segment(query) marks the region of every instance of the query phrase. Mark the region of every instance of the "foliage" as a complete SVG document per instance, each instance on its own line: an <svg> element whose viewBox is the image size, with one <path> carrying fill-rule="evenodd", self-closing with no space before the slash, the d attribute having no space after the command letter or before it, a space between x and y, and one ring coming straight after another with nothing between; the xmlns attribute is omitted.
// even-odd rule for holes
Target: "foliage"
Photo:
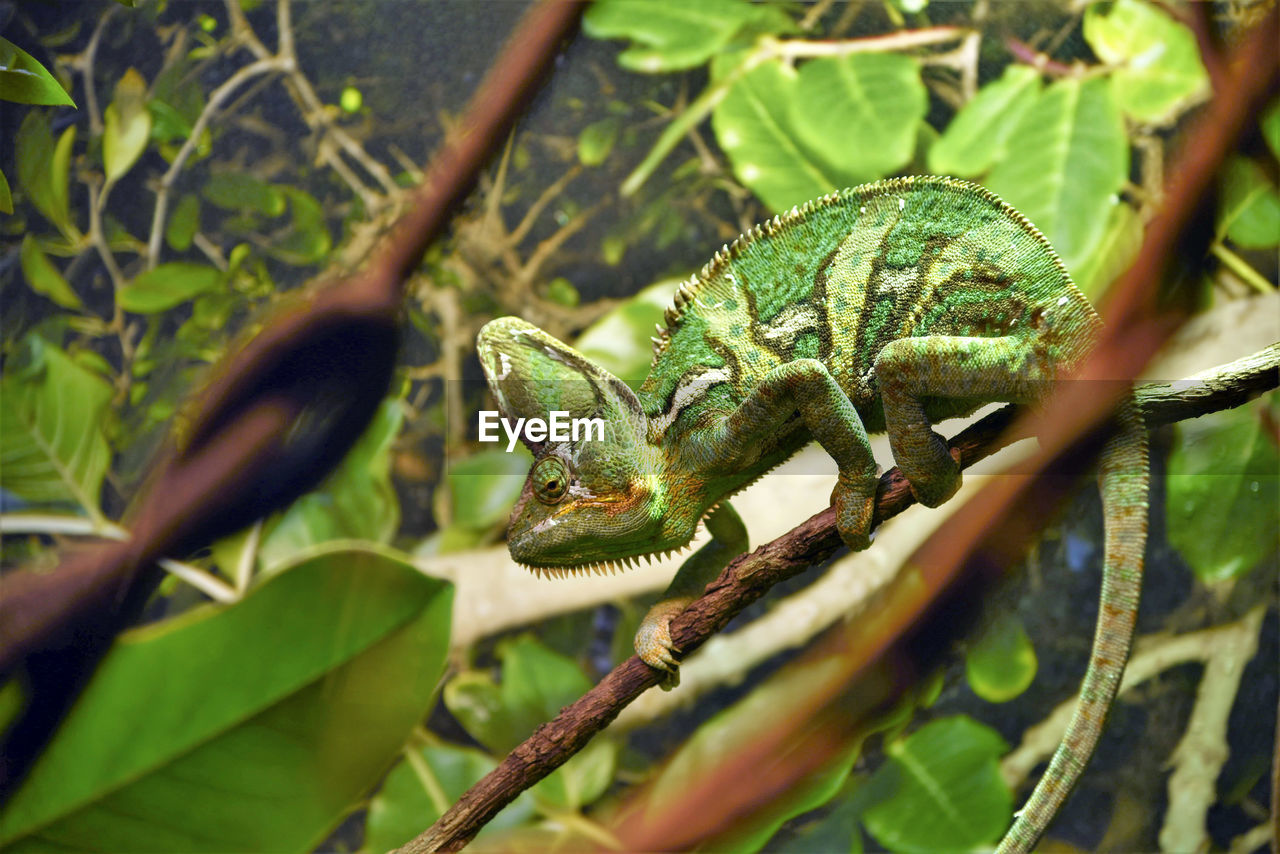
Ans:
<svg viewBox="0 0 1280 854"><path fill-rule="evenodd" d="M1089 6L1081 15L1031 23L1006 3L976 21L970 8L911 1L816 8L756 3L601 0L503 156L412 281L399 377L363 438L314 492L257 526L186 560L228 602L193 606L199 595L170 579L147 610L159 621L126 634L18 797L0 813L0 845L11 851L94 844L122 850L315 848L360 803L368 812L324 846L386 850L418 832L539 724L582 693L629 645L627 622L582 612L453 651L456 667L436 693L448 636L450 591L414 566L498 541L528 460L474 442L473 414L484 402L469 355L477 328L492 315L524 314L636 386L651 362L650 334L678 281L749 224L840 187L899 173L945 172L987 183L1046 232L1088 295L1098 297L1134 257L1155 204L1160 156L1209 92L1194 37L1166 6L1139 0ZM156 446L212 365L311 282L357 268L481 75L501 30L457 4L429 4L403 19L396 4L343 9L294 4L293 56L278 54L276 2L221 7L157 4L75 7L61 22L19 7L11 42L0 39L0 99L10 101L12 145L0 150L0 239L4 242L0 465L6 572L21 559L52 565L54 531L117 531ZM971 848L993 842L1010 816L1012 797L993 769L1008 740L974 720L1051 674L1035 615L997 620L973 642L936 708L902 714L891 737L868 743L887 757L877 770L853 772L861 744L714 840L724 851L861 849L866 839L895 851ZM622 734L600 739L502 813L490 828L607 844L605 819L643 777L678 799L690 771L720 764L736 739L755 739L787 710L787 668L776 682L751 679L727 707L686 713L654 744ZM1273 410L1260 405L1181 427L1167 483L1169 539L1203 581L1240 580L1275 561ZM1274 159L1280 147L1280 102L1260 117L1263 145L1237 155L1221 173L1214 247L1219 276L1271 291L1280 218ZM982 51L965 54L960 33L926 44L896 40L938 23L974 29ZM24 702L18 681L0 685L0 720L9 721ZM469 26L469 38L425 53L456 26Z"/></svg>

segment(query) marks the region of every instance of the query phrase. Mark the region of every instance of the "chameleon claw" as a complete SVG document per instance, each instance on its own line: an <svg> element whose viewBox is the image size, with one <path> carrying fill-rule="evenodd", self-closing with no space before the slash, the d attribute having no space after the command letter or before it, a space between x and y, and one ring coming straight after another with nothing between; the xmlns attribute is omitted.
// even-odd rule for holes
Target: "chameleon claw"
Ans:
<svg viewBox="0 0 1280 854"><path fill-rule="evenodd" d="M665 690L670 690L679 684L679 670L681 649L673 642L670 632L670 621L683 610L687 602L659 602L646 615L635 635L635 648L638 655L649 667L665 672L660 686Z"/></svg>

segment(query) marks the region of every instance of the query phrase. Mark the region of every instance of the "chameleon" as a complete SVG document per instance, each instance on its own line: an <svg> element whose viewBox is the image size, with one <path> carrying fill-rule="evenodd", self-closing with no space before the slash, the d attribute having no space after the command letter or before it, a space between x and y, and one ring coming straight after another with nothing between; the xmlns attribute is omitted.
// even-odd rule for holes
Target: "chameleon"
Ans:
<svg viewBox="0 0 1280 854"><path fill-rule="evenodd" d="M866 436L885 431L896 463L920 503L934 508L952 496L962 482L958 460L931 425L994 401L1034 404L1086 357L1096 342L1103 323L1044 236L1023 215L977 184L947 177L913 176L885 180L822 196L756 226L725 247L678 289L658 329L650 372L637 391L553 336L515 316L492 320L479 331L476 349L490 389L503 415L542 417L555 410L605 420L605 436L576 442L521 436L535 458L508 526L511 558L541 574L615 571L640 559L683 549L703 524L712 538L688 558L636 634L637 654L675 685L680 651L672 641L668 625L747 544L746 529L727 499L813 440L838 464L832 499L839 536L854 551L868 547L879 472ZM1131 400L1116 413L1119 427L1104 447L1098 471L1105 523L1103 577L1096 634L1073 719L1047 770L999 845L1002 852L1028 851L1042 835L1091 756L1127 660L1138 605L1146 532L1148 462L1146 431Z"/></svg>

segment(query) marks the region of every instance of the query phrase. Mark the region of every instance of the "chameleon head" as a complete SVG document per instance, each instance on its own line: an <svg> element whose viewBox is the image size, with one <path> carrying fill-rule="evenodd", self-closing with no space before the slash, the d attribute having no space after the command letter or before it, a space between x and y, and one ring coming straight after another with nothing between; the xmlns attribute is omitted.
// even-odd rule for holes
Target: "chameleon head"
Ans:
<svg viewBox="0 0 1280 854"><path fill-rule="evenodd" d="M672 532L661 452L646 439L647 421L636 394L620 380L552 336L519 318L507 317L490 322L478 333L477 350L487 381L503 417L514 424L525 418L519 438L536 458L512 517L507 541L514 560L538 570L549 570L554 574L589 568L600 569L631 557L681 547L690 539L681 532ZM533 418L549 424L555 412L560 420L561 435L530 426Z"/></svg>

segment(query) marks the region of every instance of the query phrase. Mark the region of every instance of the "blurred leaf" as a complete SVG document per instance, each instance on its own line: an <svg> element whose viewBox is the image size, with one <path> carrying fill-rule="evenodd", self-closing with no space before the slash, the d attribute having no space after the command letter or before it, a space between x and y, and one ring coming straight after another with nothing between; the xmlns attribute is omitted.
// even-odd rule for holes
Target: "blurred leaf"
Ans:
<svg viewBox="0 0 1280 854"><path fill-rule="evenodd" d="M339 465L317 488L298 499L282 513L265 523L259 553L263 566L272 566L310 547L334 540L360 540L388 544L399 527L400 505L390 477L390 451L404 421L404 408L398 398L388 398L382 403L370 424Z"/></svg>
<svg viewBox="0 0 1280 854"><path fill-rule="evenodd" d="M1019 144L994 166L986 181L987 186L1020 211L1046 235L1072 273L1085 265L1101 238L1117 194L1129 173L1129 151L1123 123L1106 80L1069 78L1055 82L1024 112L1015 134Z"/></svg>
<svg viewBox="0 0 1280 854"><path fill-rule="evenodd" d="M21 265L25 278L32 289L44 295L57 304L65 308L76 310L83 307L83 303L59 270L47 257L32 234L28 232L24 237L21 248Z"/></svg>
<svg viewBox="0 0 1280 854"><path fill-rule="evenodd" d="M3 172L4 171L0 171L0 213L13 214L13 210L12 199L9 186L8 181Z"/></svg>
<svg viewBox="0 0 1280 854"><path fill-rule="evenodd" d="M764 5L754 5L738 0L700 0L696 4L680 0L602 0L590 6L583 18L583 31L591 37L598 39L623 38L631 40L633 44L618 55L618 65L633 71L655 73L686 69L705 63L720 51L748 24L756 31L783 32L793 29L792 21L780 8Z"/></svg>
<svg viewBox="0 0 1280 854"><path fill-rule="evenodd" d="M387 555L348 549L309 558L286 571L271 575L233 606L209 606L121 635L34 771L0 817L0 840L16 851L85 849L143 851L308 851L328 835L357 800L383 775L411 730L429 710L447 650L452 588Z"/></svg>
<svg viewBox="0 0 1280 854"><path fill-rule="evenodd" d="M705 783L707 774L725 763L735 748L768 736L777 724L778 713L791 707L790 698L795 695L809 696L811 680L827 681L834 662L820 660L806 665L792 664L729 708L704 723L686 740L663 768L653 786L649 810L660 811L685 798L690 781ZM704 848L710 851L754 852L760 850L787 820L827 803L838 793L860 751L860 741L858 746L813 772L767 803L738 818L731 827L705 843Z"/></svg>
<svg viewBox="0 0 1280 854"><path fill-rule="evenodd" d="M558 305L572 308L580 303L580 294L568 279L561 277L557 277L548 282L546 296L548 300Z"/></svg>
<svg viewBox="0 0 1280 854"><path fill-rule="evenodd" d="M1112 4L1091 5L1086 9L1083 22L1084 37L1099 58L1109 65L1118 66L1111 74L1116 101L1120 109L1137 121L1158 124L1172 121L1188 103L1208 96L1209 84L1194 36L1189 29L1152 5L1138 0L1118 0Z"/></svg>
<svg viewBox="0 0 1280 854"><path fill-rule="evenodd" d="M116 84L114 98L104 111L103 158L107 183L114 183L127 172L146 148L151 128L151 116L146 107L146 82L135 69L129 68Z"/></svg>
<svg viewBox="0 0 1280 854"><path fill-rule="evenodd" d="M980 697L992 703L1006 702L1022 694L1033 682L1037 669L1037 657L1033 646L1020 620L1014 615L999 615L981 633L967 650L965 656L966 678L973 691Z"/></svg>
<svg viewBox="0 0 1280 854"><path fill-rule="evenodd" d="M967 852L994 842L1011 822L1012 794L1000 776L998 758L1008 747L997 732L965 716L955 716L932 721L902 741L895 742L887 748L890 757L867 783L873 801L863 812L865 827L883 845L897 852Z"/></svg>
<svg viewBox="0 0 1280 854"><path fill-rule="evenodd" d="M389 851L405 844L433 822L469 788L497 765L495 760L478 750L449 745L430 745L417 751L420 762L402 759L394 766L368 805L362 851L373 852ZM478 837L525 823L534 813L532 797L526 790L479 830ZM426 781L421 777L424 772L430 776Z"/></svg>
<svg viewBox="0 0 1280 854"><path fill-rule="evenodd" d="M590 360L637 388L647 375L653 356L653 345L651 340L657 323L661 322L665 308L671 304L675 291L684 279L669 279L651 285L613 308L584 330L574 343L575 348Z"/></svg>
<svg viewBox="0 0 1280 854"><path fill-rule="evenodd" d="M897 53L856 53L844 57L813 59L800 67L797 87L790 103L792 127L800 140L824 162L837 165L857 183L877 179L905 165L913 155L918 126L924 116L928 98L915 59Z"/></svg>
<svg viewBox="0 0 1280 854"><path fill-rule="evenodd" d="M1106 226L1100 239L1089 256L1079 264L1073 274L1075 282L1089 299L1096 302L1104 293L1107 287L1130 267L1140 250L1144 233L1141 220L1137 213L1126 203L1116 200L1107 216Z"/></svg>
<svg viewBox="0 0 1280 854"><path fill-rule="evenodd" d="M0 37L0 99L25 104L54 105L65 105L75 107L75 103L59 83L38 61L6 39Z"/></svg>
<svg viewBox="0 0 1280 854"><path fill-rule="evenodd" d="M1237 155L1230 158L1224 167L1216 231L1220 240L1224 235L1237 245L1247 249L1265 249L1280 245L1280 194L1262 169L1253 161Z"/></svg>
<svg viewBox="0 0 1280 854"><path fill-rule="evenodd" d="M578 136L578 159L586 166L596 166L604 162L616 142L621 125L620 119L615 116L597 121L584 128Z"/></svg>
<svg viewBox="0 0 1280 854"><path fill-rule="evenodd" d="M604 735L594 739L564 764L531 788L530 792L539 800L553 805L561 810L578 811L602 797L612 782L617 767L618 743Z"/></svg>
<svg viewBox="0 0 1280 854"><path fill-rule="evenodd" d="M794 137L791 128L791 104L798 96L797 73L778 60L761 64L737 81L712 112L712 124L718 143L729 157L735 176L773 211L784 211L795 205L839 189L844 183L840 173L803 148Z"/></svg>
<svg viewBox="0 0 1280 854"><path fill-rule="evenodd" d="M1168 538L1202 581L1210 582L1233 578L1253 568L1277 548L1276 510L1280 503L1280 459L1274 437L1268 433L1266 411L1270 406L1272 423L1280 399L1274 394L1258 401L1176 424L1177 439L1168 463L1166 513Z"/></svg>
<svg viewBox="0 0 1280 854"><path fill-rule="evenodd" d="M284 213L286 208L285 194L278 188L243 172L223 172L212 175L201 191L204 198L216 206L233 211L249 210L257 212L269 217L275 217Z"/></svg>
<svg viewBox="0 0 1280 854"><path fill-rule="evenodd" d="M531 458L527 453L510 453L496 449L476 453L448 465L447 476L452 519L456 525L474 530L485 529L505 520L518 497L529 469ZM508 437L499 430L499 441L504 448ZM517 451L524 446L517 444Z"/></svg>
<svg viewBox="0 0 1280 854"><path fill-rule="evenodd" d="M54 144L46 112L31 109L27 114L19 128L16 139L16 155L19 184L23 192L40 213L66 235L78 235L70 219L68 208L68 179L71 151L75 137L76 125L68 127Z"/></svg>
<svg viewBox="0 0 1280 854"><path fill-rule="evenodd" d="M269 251L272 256L294 265L309 265L321 261L331 248L331 237L324 220L323 209L315 198L304 191L291 187L281 187L280 192L288 199L291 213L291 229L282 237L272 242Z"/></svg>
<svg viewBox="0 0 1280 854"><path fill-rule="evenodd" d="M112 456L102 429L112 398L112 386L97 375L76 364L62 349L31 335L25 341L33 356L29 368L18 373L7 363L8 372L0 383L0 438L0 486L36 504L75 503L89 515L97 517L102 484Z"/></svg>
<svg viewBox="0 0 1280 854"><path fill-rule="evenodd" d="M166 226L165 235L166 242L174 251L182 252L189 248L200 225L200 206L199 199L195 194L188 193L183 195L174 209Z"/></svg>
<svg viewBox="0 0 1280 854"><path fill-rule="evenodd" d="M1276 99L1266 110L1260 122L1261 129L1273 156L1280 160L1280 99Z"/></svg>
<svg viewBox="0 0 1280 854"><path fill-rule="evenodd" d="M225 280L225 274L210 266L187 262L171 262L142 273L122 287L118 293L119 306L124 310L141 314L153 314L168 310L200 294L222 287Z"/></svg>
<svg viewBox="0 0 1280 854"><path fill-rule="evenodd" d="M1035 102L1040 91L1040 74L1028 65L1008 65L1001 77L981 88L972 99L957 113L928 154L929 169L936 174L963 176L974 176L984 172L995 162L1003 158L1020 118L1029 106Z"/></svg>

